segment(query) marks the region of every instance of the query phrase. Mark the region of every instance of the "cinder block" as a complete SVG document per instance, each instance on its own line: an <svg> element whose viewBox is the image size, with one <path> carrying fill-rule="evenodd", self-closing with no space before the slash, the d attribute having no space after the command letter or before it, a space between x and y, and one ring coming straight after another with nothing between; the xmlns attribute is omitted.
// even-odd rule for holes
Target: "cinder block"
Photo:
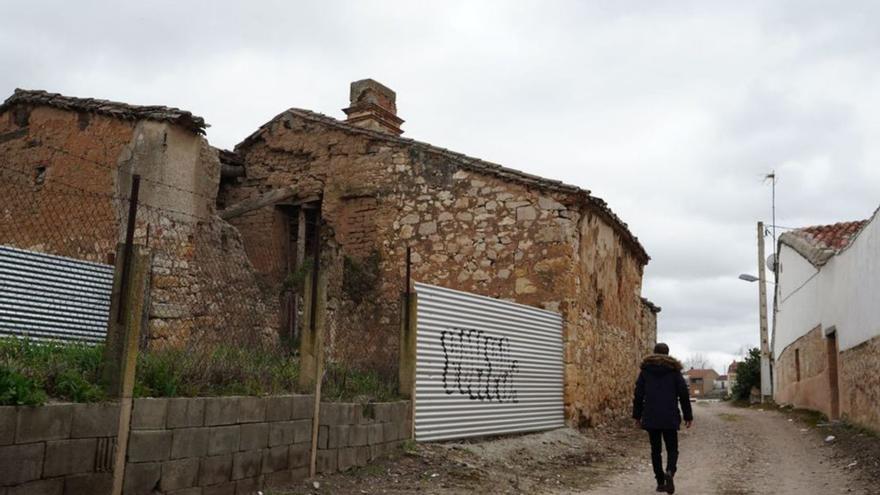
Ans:
<svg viewBox="0 0 880 495"><path fill-rule="evenodd" d="M206 400L199 398L176 398L169 399L166 424L168 428L183 428L204 426L205 408Z"/></svg>
<svg viewBox="0 0 880 495"><path fill-rule="evenodd" d="M263 455L263 451L257 450L258 451L238 452L233 455L232 479L237 480L255 477L259 475L261 471Z"/></svg>
<svg viewBox="0 0 880 495"><path fill-rule="evenodd" d="M295 425L296 421L285 421L281 422L269 423L269 434L268 443L270 447L281 445L288 445L295 442Z"/></svg>
<svg viewBox="0 0 880 495"><path fill-rule="evenodd" d="M368 431L369 425L355 425L350 428L350 439L349 444L352 446L364 446L368 444L369 435Z"/></svg>
<svg viewBox="0 0 880 495"><path fill-rule="evenodd" d="M239 415L240 401L240 397L219 397L206 399L205 410L205 426L229 425L237 423Z"/></svg>
<svg viewBox="0 0 880 495"><path fill-rule="evenodd" d="M266 398L266 420L271 422L278 421L284 421L291 420L293 416L293 406L294 396L273 396Z"/></svg>
<svg viewBox="0 0 880 495"><path fill-rule="evenodd" d="M357 464L357 448L353 447L344 448L338 449L338 455L337 466L339 471L346 471L356 466Z"/></svg>
<svg viewBox="0 0 880 495"><path fill-rule="evenodd" d="M351 425L356 423L356 417L355 413L356 409L356 404L338 403L332 403L322 402L321 407L319 424L324 425Z"/></svg>
<svg viewBox="0 0 880 495"><path fill-rule="evenodd" d="M293 398L292 419L312 419L314 416L314 395L295 395Z"/></svg>
<svg viewBox="0 0 880 495"><path fill-rule="evenodd" d="M263 450L262 473L267 473L285 470L289 468L289 446L282 445L277 447L269 448Z"/></svg>
<svg viewBox="0 0 880 495"><path fill-rule="evenodd" d="M327 449L329 450L318 451L316 461L316 471L320 473L332 473L336 471L337 467L337 449Z"/></svg>
<svg viewBox="0 0 880 495"><path fill-rule="evenodd" d="M172 440L172 432L165 430L142 430L130 432L127 456L128 462L137 462L160 461L169 459L171 454Z"/></svg>
<svg viewBox="0 0 880 495"><path fill-rule="evenodd" d="M35 481L14 487L8 488L8 495L62 495L63 491L63 480L59 479L47 480Z"/></svg>
<svg viewBox="0 0 880 495"><path fill-rule="evenodd" d="M268 443L269 423L251 423L240 425L240 439L239 450L243 451L260 449L268 447Z"/></svg>
<svg viewBox="0 0 880 495"><path fill-rule="evenodd" d="M317 447L320 449L324 449L328 448L329 440L329 431L330 427L325 425L326 426L319 426L318 436L317 441Z"/></svg>
<svg viewBox="0 0 880 495"><path fill-rule="evenodd" d="M155 462L150 462L146 463L127 463L123 487L123 495L152 495L161 477L161 463Z"/></svg>
<svg viewBox="0 0 880 495"><path fill-rule="evenodd" d="M12 406L0 406L0 445L8 445L13 443L15 439L15 435L17 412L16 408Z"/></svg>
<svg viewBox="0 0 880 495"><path fill-rule="evenodd" d="M207 457L201 459L199 475L199 485L204 486L212 485L226 482L230 480L232 465L232 454L226 454L226 455Z"/></svg>
<svg viewBox="0 0 880 495"><path fill-rule="evenodd" d="M236 495L256 495L259 491L263 484L263 478L258 476L258 477L249 478L236 481Z"/></svg>
<svg viewBox="0 0 880 495"><path fill-rule="evenodd" d="M64 478L64 486L63 495L111 495L113 479L112 473L88 473Z"/></svg>
<svg viewBox="0 0 880 495"><path fill-rule="evenodd" d="M71 438L115 437L118 432L118 421L120 412L118 403L97 403L95 404L75 404L73 407L73 416L71 434Z"/></svg>
<svg viewBox="0 0 880 495"><path fill-rule="evenodd" d="M353 406L354 408L355 419L356 424L372 424L376 422L375 403L367 403L365 404L357 404Z"/></svg>
<svg viewBox="0 0 880 495"><path fill-rule="evenodd" d="M226 426L210 428L208 442L208 455L216 455L234 452L239 450L240 430L240 426L235 425L231 426Z"/></svg>
<svg viewBox="0 0 880 495"><path fill-rule="evenodd" d="M296 443L304 441L311 441L312 437L312 420L293 420L294 440L295 444Z"/></svg>
<svg viewBox="0 0 880 495"><path fill-rule="evenodd" d="M329 426L329 436L327 446L329 448L339 448L351 446L350 434L352 427L354 426L346 425Z"/></svg>
<svg viewBox="0 0 880 495"><path fill-rule="evenodd" d="M400 434L401 430L400 426L396 423L382 423L383 435L382 433L383 442L393 441L398 439Z"/></svg>
<svg viewBox="0 0 880 495"><path fill-rule="evenodd" d="M293 476L293 471L286 469L285 470L266 473L263 475L264 481L264 486L267 488L287 488L296 480Z"/></svg>
<svg viewBox="0 0 880 495"><path fill-rule="evenodd" d="M216 485L203 487L202 491L202 495L235 495L236 482L229 482Z"/></svg>
<svg viewBox="0 0 880 495"><path fill-rule="evenodd" d="M370 461L378 459L385 455L386 445L388 445L384 443L369 446L370 450Z"/></svg>
<svg viewBox="0 0 880 495"><path fill-rule="evenodd" d="M248 423L261 422L265 421L266 415L266 403L264 399L260 397L250 397L240 397L239 406L239 410L238 423Z"/></svg>
<svg viewBox="0 0 880 495"><path fill-rule="evenodd" d="M73 474L93 472L96 454L97 439L92 438L88 439L64 440L47 442L43 470L43 477L52 477Z"/></svg>
<svg viewBox="0 0 880 495"><path fill-rule="evenodd" d="M401 423L405 421L407 417L408 406L408 402L404 401L400 401L396 402L390 403L391 409L391 421Z"/></svg>
<svg viewBox="0 0 880 495"><path fill-rule="evenodd" d="M375 421L380 423L389 422L391 419L391 412L392 406L388 403L374 403L373 406L375 414Z"/></svg>
<svg viewBox="0 0 880 495"><path fill-rule="evenodd" d="M202 487L192 487L189 488L168 492L168 495L203 495Z"/></svg>
<svg viewBox="0 0 880 495"><path fill-rule="evenodd" d="M73 413L73 404L62 404L60 405L49 405L30 407L19 407L17 417L16 443L29 443L42 441L67 439L70 435Z"/></svg>
<svg viewBox="0 0 880 495"><path fill-rule="evenodd" d="M41 477L45 447L44 443L34 443L36 444L14 445L0 447L0 485L14 485L38 479Z"/></svg>
<svg viewBox="0 0 880 495"><path fill-rule="evenodd" d="M357 447L357 453L356 460L357 466L361 467L365 466L369 463L370 451L370 446L363 446L361 447Z"/></svg>
<svg viewBox="0 0 880 495"><path fill-rule="evenodd" d="M311 443L307 442L297 443L289 446L289 468L294 469L310 466Z"/></svg>
<svg viewBox="0 0 880 495"><path fill-rule="evenodd" d="M383 441L383 425L379 423L373 423L375 424L363 425L367 428L368 438L368 444L372 445L384 442Z"/></svg>
<svg viewBox="0 0 880 495"><path fill-rule="evenodd" d="M192 487L196 485L198 481L199 468L200 462L198 458L188 458L163 462L161 470L160 490L164 491L168 491Z"/></svg>
<svg viewBox="0 0 880 495"><path fill-rule="evenodd" d="M209 428L185 428L172 431L173 436L172 445L171 458L175 459L191 457L199 457L207 454L208 438Z"/></svg>
<svg viewBox="0 0 880 495"><path fill-rule="evenodd" d="M165 429L168 400L161 398L140 398L134 400L131 423L131 430Z"/></svg>

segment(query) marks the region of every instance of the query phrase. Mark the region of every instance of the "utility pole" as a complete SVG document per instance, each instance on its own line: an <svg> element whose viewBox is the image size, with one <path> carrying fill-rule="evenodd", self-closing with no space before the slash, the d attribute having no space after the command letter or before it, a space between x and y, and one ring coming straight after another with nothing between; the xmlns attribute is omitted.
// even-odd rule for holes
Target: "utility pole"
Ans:
<svg viewBox="0 0 880 495"><path fill-rule="evenodd" d="M758 222L757 227L758 244L759 304L760 317L761 363L761 398L762 402L772 395L770 372L770 355L768 331L767 306L765 262L764 235L764 226L763 222Z"/></svg>

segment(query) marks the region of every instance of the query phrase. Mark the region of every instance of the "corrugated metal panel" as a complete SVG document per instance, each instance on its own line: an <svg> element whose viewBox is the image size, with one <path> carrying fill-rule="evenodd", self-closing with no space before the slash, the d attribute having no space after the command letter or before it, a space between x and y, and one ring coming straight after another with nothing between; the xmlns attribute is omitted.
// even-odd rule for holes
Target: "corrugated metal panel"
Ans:
<svg viewBox="0 0 880 495"><path fill-rule="evenodd" d="M418 294L415 418L416 440L425 441L551 429L564 426L563 395L563 364L562 319L559 314L508 302L430 285L417 283L415 287Z"/></svg>
<svg viewBox="0 0 880 495"><path fill-rule="evenodd" d="M0 336L24 336L39 340L50 339L75 340L96 343L103 342L106 336L113 279L114 266L106 265L0 246Z"/></svg>

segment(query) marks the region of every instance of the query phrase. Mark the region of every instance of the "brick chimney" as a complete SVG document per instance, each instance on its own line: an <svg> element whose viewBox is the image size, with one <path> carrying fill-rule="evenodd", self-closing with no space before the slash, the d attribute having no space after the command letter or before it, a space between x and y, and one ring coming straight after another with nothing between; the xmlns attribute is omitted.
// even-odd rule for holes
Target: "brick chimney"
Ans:
<svg viewBox="0 0 880 495"><path fill-rule="evenodd" d="M346 122L355 126L396 135L403 134L400 125L405 121L397 117L396 100L396 95L394 91L372 79L364 79L350 83L350 107L343 109L347 116Z"/></svg>

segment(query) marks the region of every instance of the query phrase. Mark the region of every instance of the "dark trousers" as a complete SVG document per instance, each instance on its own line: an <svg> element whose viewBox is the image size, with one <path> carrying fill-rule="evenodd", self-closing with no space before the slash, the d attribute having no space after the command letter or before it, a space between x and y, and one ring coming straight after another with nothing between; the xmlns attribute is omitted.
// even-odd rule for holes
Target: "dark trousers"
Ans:
<svg viewBox="0 0 880 495"><path fill-rule="evenodd" d="M651 447L651 455L653 468L657 482L662 482L665 478L665 474L662 461L662 443L665 442L667 453L667 466L666 470L674 474L677 468L678 452L678 430L652 430L648 430Z"/></svg>

